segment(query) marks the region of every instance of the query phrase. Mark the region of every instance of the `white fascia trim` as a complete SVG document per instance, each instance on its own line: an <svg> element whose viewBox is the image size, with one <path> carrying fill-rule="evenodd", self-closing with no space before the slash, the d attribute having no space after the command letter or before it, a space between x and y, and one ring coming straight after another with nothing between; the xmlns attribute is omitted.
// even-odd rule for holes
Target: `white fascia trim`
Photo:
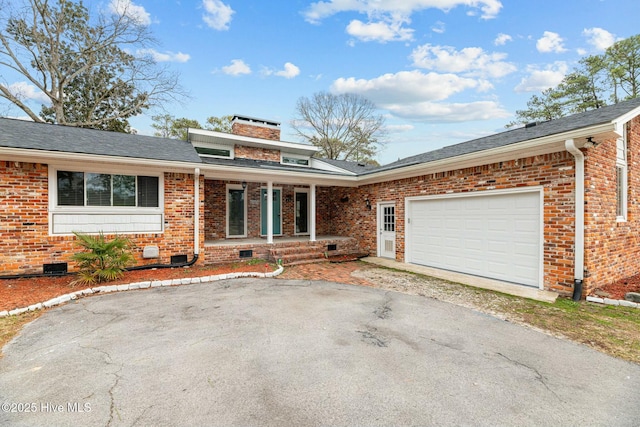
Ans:
<svg viewBox="0 0 640 427"><path fill-rule="evenodd" d="M279 141L244 136L221 132L190 128L188 130L188 140L193 143L202 142L206 142L206 140L196 140L192 142L191 135L197 135L212 138L216 140L220 140L227 144L234 144L238 143L242 145L254 147L277 149L284 151L292 151L298 154L307 154L310 156L319 151L319 148L311 145L291 142Z"/></svg>
<svg viewBox="0 0 640 427"><path fill-rule="evenodd" d="M564 141L568 139L584 139L589 136L615 133L614 123L607 123L599 125L525 141L491 149L485 150L426 163L420 163L408 166L358 177L358 184L362 185L406 178L432 173L441 172L514 159L514 154L517 154L519 158L565 151Z"/></svg>
<svg viewBox="0 0 640 427"><path fill-rule="evenodd" d="M635 117L640 115L640 107L636 107L636 108L628 112L612 121L614 125L615 131L619 136L623 136L624 130L624 125Z"/></svg>
<svg viewBox="0 0 640 427"><path fill-rule="evenodd" d="M46 164L51 165L65 165L82 164L84 168L88 164L94 165L99 164L125 166L136 169L143 168L151 169L156 171L169 172L192 173L195 166L199 166L199 163L175 161L167 161L152 159L124 157L117 157L105 155L97 155L89 154L28 149L8 148L0 148L0 159L11 161L29 162Z"/></svg>

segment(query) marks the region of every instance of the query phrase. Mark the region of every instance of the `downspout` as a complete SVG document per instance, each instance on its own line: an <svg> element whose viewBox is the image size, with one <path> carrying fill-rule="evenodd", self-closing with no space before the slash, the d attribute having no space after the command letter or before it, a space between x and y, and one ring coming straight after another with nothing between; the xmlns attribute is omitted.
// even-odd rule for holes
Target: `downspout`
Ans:
<svg viewBox="0 0 640 427"><path fill-rule="evenodd" d="M579 301L582 296L582 292L584 276L584 198L585 191L584 184L584 154L577 148L573 139L569 139L565 141L565 149L574 156L575 160L575 227L574 250L574 284L573 301Z"/></svg>
<svg viewBox="0 0 640 427"><path fill-rule="evenodd" d="M194 176L194 258L197 259L199 255L199 240L200 230L199 228L200 214L199 210L200 200L199 194L200 190L199 182L200 174L200 169L195 167Z"/></svg>

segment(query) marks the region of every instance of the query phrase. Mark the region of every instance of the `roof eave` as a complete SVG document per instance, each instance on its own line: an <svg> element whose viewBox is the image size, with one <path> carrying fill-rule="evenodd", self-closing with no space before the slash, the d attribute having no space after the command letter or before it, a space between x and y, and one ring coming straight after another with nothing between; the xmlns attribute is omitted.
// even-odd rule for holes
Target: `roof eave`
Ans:
<svg viewBox="0 0 640 427"><path fill-rule="evenodd" d="M202 129L188 128L188 140L191 142L212 143L216 143L228 145L232 145L239 144L251 147L277 149L289 153L311 156L319 151L319 148L311 145L290 142L270 140L259 138L238 135L215 131L203 130ZM192 139L193 135L201 138Z"/></svg>
<svg viewBox="0 0 640 427"><path fill-rule="evenodd" d="M442 172L521 158L558 152L565 151L564 142L569 139L573 139L582 147L587 137L602 138L614 138L619 136L616 122L610 122L534 139L495 148L429 162L420 163L359 176L359 184L369 184L392 180L403 179L421 175Z"/></svg>

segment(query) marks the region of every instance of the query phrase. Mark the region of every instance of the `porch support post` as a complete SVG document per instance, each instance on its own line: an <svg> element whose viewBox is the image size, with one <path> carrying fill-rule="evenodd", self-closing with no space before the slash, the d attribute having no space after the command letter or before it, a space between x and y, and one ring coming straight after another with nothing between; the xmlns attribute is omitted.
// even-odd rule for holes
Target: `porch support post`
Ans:
<svg viewBox="0 0 640 427"><path fill-rule="evenodd" d="M267 243L272 245L273 241L273 182L268 180L267 187Z"/></svg>
<svg viewBox="0 0 640 427"><path fill-rule="evenodd" d="M310 241L315 243L316 239L316 185L311 183L310 188L310 209L311 213L310 224Z"/></svg>

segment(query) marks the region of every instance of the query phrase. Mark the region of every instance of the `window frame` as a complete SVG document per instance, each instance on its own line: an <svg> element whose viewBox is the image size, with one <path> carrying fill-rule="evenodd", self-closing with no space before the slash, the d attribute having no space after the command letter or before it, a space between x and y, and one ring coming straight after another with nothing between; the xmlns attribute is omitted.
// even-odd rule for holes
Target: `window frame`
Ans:
<svg viewBox="0 0 640 427"><path fill-rule="evenodd" d="M293 154L285 152L281 152L281 157L280 162L282 165L293 166L298 167L309 168L311 164L311 158L308 156L296 154ZM285 162L285 158L287 158L306 161L306 164L302 164Z"/></svg>
<svg viewBox="0 0 640 427"><path fill-rule="evenodd" d="M231 144L228 145L224 144L218 144L210 143L212 144L198 143L194 143L193 146L197 153L201 157L207 158L230 159L235 159L235 145ZM207 154L198 152L198 149L215 150L222 150L229 151L229 156L218 155L212 154Z"/></svg>
<svg viewBox="0 0 640 427"><path fill-rule="evenodd" d="M243 188L241 184L226 184L225 195L226 212L225 214L226 238L232 239L233 238L247 238L248 226L248 193L247 188ZM230 190L242 190L244 193L244 214L244 227L243 234L239 235L230 235L230 215L231 211L230 194Z"/></svg>
<svg viewBox="0 0 640 427"><path fill-rule="evenodd" d="M628 153L628 148L627 129L625 125L623 132L623 136L616 140L616 162L615 166L616 198L616 222L626 222L628 213L628 165L627 161Z"/></svg>

